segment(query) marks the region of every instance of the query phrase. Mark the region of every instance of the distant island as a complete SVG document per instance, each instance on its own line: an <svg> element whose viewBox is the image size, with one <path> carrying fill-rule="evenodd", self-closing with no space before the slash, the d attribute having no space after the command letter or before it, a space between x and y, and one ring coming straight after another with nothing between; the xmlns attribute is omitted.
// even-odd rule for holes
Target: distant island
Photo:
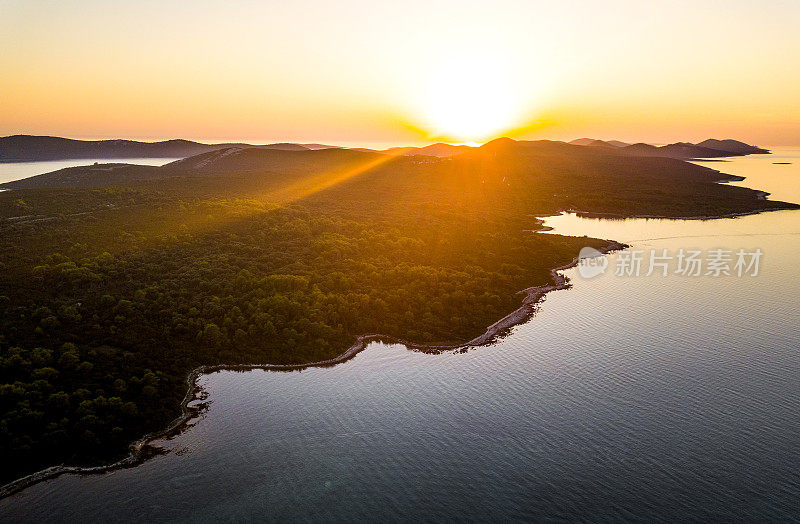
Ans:
<svg viewBox="0 0 800 524"><path fill-rule="evenodd" d="M106 140L79 140L48 136L14 135L0 138L0 162L24 162L77 159L130 158L182 158L206 152L234 147L240 147L288 150L309 150L333 147L322 144L308 144L280 143L261 145L238 143L207 144L181 139L153 142L146 142L120 139Z"/></svg>
<svg viewBox="0 0 800 524"><path fill-rule="evenodd" d="M340 148L336 146L314 143L279 143L260 145L241 143L206 144L180 139L155 142L147 142L117 139L113 140L79 140L48 136L14 135L0 138L0 162L24 162L77 159L184 158L204 153L232 148L249 149L253 148L295 151ZM661 146L655 146L643 143L629 144L618 141L605 141L587 138L573 140L568 144L607 149L607 153L637 156L657 156L682 159L713 158L770 153L767 150L738 141L729 139L723 140L709 139L697 144L682 142ZM437 143L422 147L395 147L383 150L376 150L364 148L353 148L357 151L409 156L418 155L440 157L451 157L476 149L472 146ZM518 144L529 145L550 141L529 141L519 140Z"/></svg>
<svg viewBox="0 0 800 524"><path fill-rule="evenodd" d="M769 154L768 150L746 144L732 139L722 140L709 139L697 144L682 142L660 146L656 146L643 143L630 144L614 140L606 141L587 138L582 138L568 142L568 144L603 149L609 154L614 154L634 156L650 156L683 159L717 158L755 154ZM475 148L464 145L455 145L444 143L437 143L428 146L420 147L403 147L391 148L380 152L391 154L411 156L416 155L443 157L450 157L458 155ZM540 140L529 141L523 140L517 140L520 145L534 146L538 144L552 141Z"/></svg>
<svg viewBox="0 0 800 524"><path fill-rule="evenodd" d="M708 139L696 144L681 142L660 146L656 146L643 143L629 144L615 140L607 141L586 138L571 140L570 144L602 148L624 154L635 156L656 156L683 159L717 158L721 157L740 156L752 154L768 154L769 150L747 144L736 140L728 139L724 140Z"/></svg>
<svg viewBox="0 0 800 524"><path fill-rule="evenodd" d="M217 175L228 172L267 169L283 170L292 169L320 158L334 157L338 158L348 155L387 155L407 157L432 157L438 159L469 158L482 151L497 149L501 144L512 145L521 152L539 155L572 155L576 158L600 158L624 156L637 157L693 158L696 153L704 152L707 158L744 155L748 147L758 153L765 150L734 141L725 141L726 146L739 152L714 150L689 144L676 144L658 147L644 144L624 145L610 145L609 141L599 145L591 139L579 139L577 144L543 140L528 141L502 138L480 147L439 143L423 147L400 147L378 150L359 148L351 149L315 144L313 149L307 145L286 143L256 146L242 144L226 145L158 167L128 164L101 164L68 168L16 181L0 184L0 189L14 189L56 187L97 187L138 181L182 176Z"/></svg>
<svg viewBox="0 0 800 524"><path fill-rule="evenodd" d="M111 463L125 455L132 440L161 429L181 413L188 372L200 366L329 362L373 333L409 341L421 348L488 339L487 327L515 312L539 290L566 285L553 279L553 269L571 264L584 245L603 251L620 247L611 240L538 234L542 216L568 211L594 216L718 217L800 207L796 204L766 199L764 192L722 183L742 179L671 157L625 153L630 146L577 145L554 141L520 141L502 137L478 147L442 145L377 152L339 148L158 143L163 155L198 153L160 167L125 164L100 164L64 169L4 184L0 195L0 385L1 480L5 482L55 464L88 465ZM128 146L138 155L153 156L155 150L129 142L117 149L102 149L116 157ZM16 158L49 158L58 153L45 149L15 152Z"/></svg>

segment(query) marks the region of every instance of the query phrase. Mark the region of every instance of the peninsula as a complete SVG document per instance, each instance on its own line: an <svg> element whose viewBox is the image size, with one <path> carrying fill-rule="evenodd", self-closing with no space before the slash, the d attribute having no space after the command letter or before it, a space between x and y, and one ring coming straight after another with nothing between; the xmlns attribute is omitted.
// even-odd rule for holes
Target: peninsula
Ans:
<svg viewBox="0 0 800 524"><path fill-rule="evenodd" d="M109 164L71 168L5 184L0 199L0 445L4 482L55 464L92 465L113 462L126 454L130 441L164 427L180 413L188 373L197 367L249 364L300 365L334 359L366 334L377 333L424 347L463 344L480 338L494 324L521 308L521 289L554 289L567 283L554 281L552 270L569 264L584 245L605 251L619 246L610 240L537 234L540 216L571 210L613 216L713 217L799 207L795 204L765 199L762 192L726 184L739 178L669 157L624 155L613 149L548 141L516 141L504 138L448 156L360 151L340 148L257 148L238 145L207 151L161 167Z"/></svg>

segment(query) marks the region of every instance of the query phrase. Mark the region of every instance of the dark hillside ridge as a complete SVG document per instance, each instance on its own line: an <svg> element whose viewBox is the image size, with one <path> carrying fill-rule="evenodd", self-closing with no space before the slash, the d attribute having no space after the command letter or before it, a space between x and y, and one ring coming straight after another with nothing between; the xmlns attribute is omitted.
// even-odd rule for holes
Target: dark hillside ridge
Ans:
<svg viewBox="0 0 800 524"><path fill-rule="evenodd" d="M205 153L228 149L233 147L243 149L251 148L295 151L333 149L348 149L317 143L300 144L296 143L278 143L263 145L240 143L205 144L188 140L178 139L156 142L146 142L122 139L89 141L46 136L14 135L0 138L0 162L21 162L76 159L175 158L186 158ZM605 149L612 152L636 156L657 156L683 159L700 158L713 158L752 154L766 154L768 150L730 139L721 140L709 139L697 144L682 142L661 146L638 143L633 145L614 140L606 141L587 138L571 140L570 145ZM437 143L422 147L395 147L380 151L358 148L349 148L355 151L364 151L407 156L418 155L445 158L457 156L476 148L466 145Z"/></svg>
<svg viewBox="0 0 800 524"><path fill-rule="evenodd" d="M66 168L16 181L0 184L0 189L20 189L82 187L99 187L121 185L136 181L163 178L159 167L132 164L116 163L108 163Z"/></svg>
<svg viewBox="0 0 800 524"><path fill-rule="evenodd" d="M160 167L125 164L99 164L67 168L15 181L0 184L0 189L23 189L79 187L99 187L125 184L136 181L157 180L176 177L229 176L257 172L263 177L271 173L299 173L322 172L347 163L372 162L388 156L385 152L339 148L315 149L286 149L240 146L233 146L210 151L172 162ZM622 148L607 146L583 146L548 140L519 141L508 138L498 138L479 147L438 144L416 149L416 153L400 152L392 154L392 158L412 158L419 155L431 157L426 162L446 162L462 158L475 158L490 152L494 154L502 153L529 158L534 154L543 165L552 165L557 162L598 165L601 172L606 174L614 165L637 166L654 174L662 174L667 178L683 172L702 173L706 180L713 182L738 180L739 178L710 169L685 163L681 159L685 156L691 158L697 153L712 157L727 156L731 154L685 144L676 144L660 147L644 144L636 144ZM456 147L459 154L446 155Z"/></svg>
<svg viewBox="0 0 800 524"><path fill-rule="evenodd" d="M723 151L742 154L744 155L751 154L768 154L769 150L750 145L743 142L731 139L718 140L716 139L708 139L697 144L697 146Z"/></svg>
<svg viewBox="0 0 800 524"><path fill-rule="evenodd" d="M320 149L321 144L313 144L309 147L300 144L288 143L281 143L258 146L241 143L215 144L206 144L179 139L156 142L146 142L122 139L89 141L46 136L14 135L0 138L0 162L13 162L103 158L184 158L206 152L233 147L256 147L270 149L293 150Z"/></svg>
<svg viewBox="0 0 800 524"><path fill-rule="evenodd" d="M715 158L742 155L739 153L735 153L703 147L689 143L676 143L663 146L654 146L642 143L639 143L619 149L622 153L636 156L655 156L682 159L705 158Z"/></svg>
<svg viewBox="0 0 800 524"><path fill-rule="evenodd" d="M631 145L631 144L615 140L607 141L589 138L582 138L576 139L567 143L574 145L589 146L606 146L619 148L624 147Z"/></svg>
<svg viewBox="0 0 800 524"><path fill-rule="evenodd" d="M746 143L730 139L722 140L708 139L696 144L688 142L679 142L661 146L656 146L644 143L628 144L618 141L606 141L587 138L581 138L569 142L570 144L588 147L598 147L618 151L624 154L635 156L653 156L683 159L715 158L756 154L769 154L769 150L746 144Z"/></svg>
<svg viewBox="0 0 800 524"><path fill-rule="evenodd" d="M339 190L353 185L357 179L360 190L354 192L366 201L378 193L388 193L396 203L425 188L428 194L418 196L424 201L459 198L467 191L503 194L505 198L516 199L525 194L528 209L573 210L615 216L659 215L677 217L718 216L772 209L794 209L797 205L764 199L763 192L718 183L743 180L711 168L668 157L631 155L614 148L581 146L550 140L524 141L500 138L450 158L392 155L339 148L295 151L232 147L179 160L160 167L125 164L106 164L69 168L0 185L1 189L49 191L60 189L123 187L142 184L183 192L206 191L210 194L256 195L260 198L291 199L314 193L331 185L325 178L333 179ZM9 218L32 213L10 208L0 215Z"/></svg>
<svg viewBox="0 0 800 524"><path fill-rule="evenodd" d="M163 166L149 166L119 163L99 164L66 168L19 180L0 184L0 189L27 189L118 186L139 181L152 181L180 177L228 176L259 172L259 176L266 176L270 173L321 173L334 167L349 163L369 162L388 157L376 152L364 152L341 148L292 150L251 147L229 147L224 149L203 153L169 163Z"/></svg>
<svg viewBox="0 0 800 524"><path fill-rule="evenodd" d="M439 157L451 157L474 149L473 147L465 145L456 145L444 143L436 143L422 147L396 147L387 149L382 151L384 153L396 155L412 156L417 155Z"/></svg>

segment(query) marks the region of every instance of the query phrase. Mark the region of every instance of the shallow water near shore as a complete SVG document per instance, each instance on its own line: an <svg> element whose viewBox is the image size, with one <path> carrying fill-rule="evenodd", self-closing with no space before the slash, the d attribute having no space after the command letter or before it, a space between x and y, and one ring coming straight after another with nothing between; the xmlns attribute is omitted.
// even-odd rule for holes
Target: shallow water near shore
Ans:
<svg viewBox="0 0 800 524"><path fill-rule="evenodd" d="M548 294L534 317L491 346L433 355L410 351L403 346L374 343L345 364L296 372L217 372L198 379L212 402L204 416L179 436L154 443L168 451L135 467L98 475L64 475L0 500L1 520L165 520L208 521L264 518L274 520L448 520L458 516L487 520L675 520L800 520L800 335L796 328L800 315L800 211L779 211L732 219L696 221L582 219L569 214L545 219L559 234L598 236L630 243L633 250L762 250L758 276L615 276L621 253L610 255L605 275L583 279L576 268L565 271L574 288ZM800 150L781 151L706 165L747 179L739 184L772 192L771 198L800 203Z"/></svg>

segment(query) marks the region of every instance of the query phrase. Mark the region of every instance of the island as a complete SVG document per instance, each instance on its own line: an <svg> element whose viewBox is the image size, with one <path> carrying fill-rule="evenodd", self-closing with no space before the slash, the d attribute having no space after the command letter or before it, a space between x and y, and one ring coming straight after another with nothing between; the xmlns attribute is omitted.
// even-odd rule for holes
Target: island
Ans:
<svg viewBox="0 0 800 524"><path fill-rule="evenodd" d="M709 159L734 156L741 156L753 154L770 154L768 150L739 141L731 139L720 140L716 139L708 139L698 143L680 142L659 146L643 143L630 144L614 140L606 141L587 138L581 138L569 142L570 144L601 148L621 154L636 156L657 156L681 159Z"/></svg>
<svg viewBox="0 0 800 524"><path fill-rule="evenodd" d="M278 143L261 145L233 143L205 144L189 140L179 139L151 142L122 139L100 140L82 140L47 136L13 135L0 138L0 162L25 162L79 159L117 159L140 158L181 158L231 147L240 147L288 150L298 150L321 149L331 147L323 144Z"/></svg>
<svg viewBox="0 0 800 524"><path fill-rule="evenodd" d="M408 150L377 152L339 148L263 148L237 144L203 152L160 167L119 164L101 164L65 169L1 185L0 208L0 441L3 483L54 465L89 466L112 464L128 455L131 443L162 429L183 413L190 374L222 366L331 364L353 355L370 337L407 341L413 349L434 350L487 342L527 316L545 291L566 286L553 269L569 266L585 245L605 252L622 247L612 240L539 233L542 217L568 210L596 216L718 217L800 207L796 204L769 200L761 192L724 183L742 179L664 155L628 155L618 146L578 145L552 141L517 141L502 137L479 147L433 148L415 154Z"/></svg>
<svg viewBox="0 0 800 524"><path fill-rule="evenodd" d="M338 146L315 143L296 143L286 142L258 145L243 143L224 143L208 144L182 139L148 142L123 139L103 140L81 140L47 136L14 135L0 138L0 162L23 162L82 159L184 158L210 152L231 149L271 149L297 151L342 148ZM586 138L570 141L570 144L606 149L606 153L611 153L635 156L658 156L681 159L730 157L753 154L769 154L768 150L730 139L721 140L709 139L696 144L681 142L660 146L642 143L630 144L614 140L606 141ZM476 149L476 146L437 143L422 147L393 147L382 150L363 148L350 148L356 151L408 156L419 156L451 157ZM535 144L539 141L518 141L519 144Z"/></svg>

